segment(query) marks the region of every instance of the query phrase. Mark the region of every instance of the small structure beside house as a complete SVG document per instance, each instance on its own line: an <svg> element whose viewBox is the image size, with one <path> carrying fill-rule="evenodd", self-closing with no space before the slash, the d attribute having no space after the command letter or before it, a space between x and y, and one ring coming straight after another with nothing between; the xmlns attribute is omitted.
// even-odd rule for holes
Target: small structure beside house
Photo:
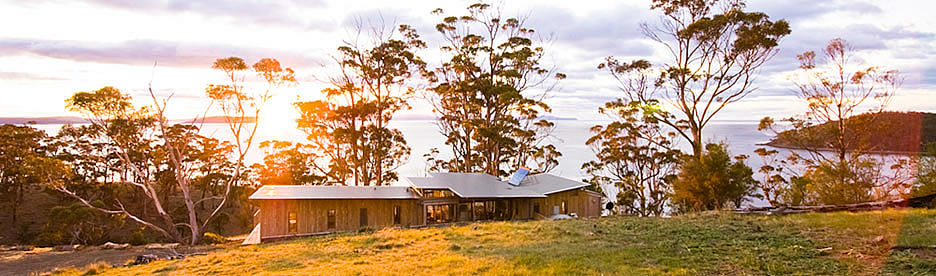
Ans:
<svg viewBox="0 0 936 276"><path fill-rule="evenodd" d="M358 230L363 228L402 227L420 227L438 224L475 221L543 219L560 214L588 217L601 216L601 194L583 189L589 184L549 174L540 174L525 176L526 172L521 170L508 181L503 181L493 176L480 173L431 173L429 177L405 177L402 182L407 186L300 186L268 185L262 187L248 198L261 207L254 217L254 228L250 244L260 240Z"/></svg>

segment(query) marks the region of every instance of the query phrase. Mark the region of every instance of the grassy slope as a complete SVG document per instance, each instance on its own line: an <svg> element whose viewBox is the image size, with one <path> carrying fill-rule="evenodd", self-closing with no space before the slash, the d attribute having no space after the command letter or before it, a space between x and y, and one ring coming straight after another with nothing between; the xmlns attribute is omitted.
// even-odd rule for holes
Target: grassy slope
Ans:
<svg viewBox="0 0 936 276"><path fill-rule="evenodd" d="M889 251L894 244L906 246L936 246L936 210L891 210L878 212L789 215L783 217L749 216L712 213L672 218L619 217L571 221L493 222L454 227L402 230L387 229L371 233L332 235L235 248L179 261L161 261L135 267L112 269L101 267L90 270L66 270L58 273L68 275L91 272L112 275L203 275L226 274L275 275L420 274L428 275L503 274L537 275L544 274L606 274L625 275L642 274L693 275L700 274L763 275L785 275L789 274L818 275L931 274L936 273L936 249Z"/></svg>

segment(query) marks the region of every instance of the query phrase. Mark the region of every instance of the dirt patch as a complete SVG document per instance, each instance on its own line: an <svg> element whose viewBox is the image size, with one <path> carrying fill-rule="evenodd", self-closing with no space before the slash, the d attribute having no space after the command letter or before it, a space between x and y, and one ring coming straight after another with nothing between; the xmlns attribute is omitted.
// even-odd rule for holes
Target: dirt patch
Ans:
<svg viewBox="0 0 936 276"><path fill-rule="evenodd" d="M51 272L58 268L74 267L79 268L100 262L105 262L109 264L125 264L140 255L153 254L163 258L180 254L189 254L209 252L221 249L225 245L219 246L204 245L192 247L186 247L174 249L147 249L143 246L136 246L122 250L90 248L72 252L61 252L53 251L49 248L36 248L31 251L6 251L0 252L0 276L15 275L25 275Z"/></svg>

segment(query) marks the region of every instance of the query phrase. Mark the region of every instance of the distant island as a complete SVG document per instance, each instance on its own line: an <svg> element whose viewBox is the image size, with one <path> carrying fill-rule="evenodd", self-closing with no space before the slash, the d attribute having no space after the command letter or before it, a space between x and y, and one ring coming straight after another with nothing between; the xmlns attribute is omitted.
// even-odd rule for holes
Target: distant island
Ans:
<svg viewBox="0 0 936 276"><path fill-rule="evenodd" d="M868 144L872 146L874 152L900 153L921 152L928 143L936 143L936 113L914 112L885 112L880 114L872 123L871 129L877 130L875 135L870 136ZM794 149L807 147L812 148L824 148L828 143L828 137L820 134L825 129L832 128L837 121L813 126L806 129L804 133L796 133L791 130L783 131L765 145L780 148L787 148ZM857 120L861 121L870 119L870 114L862 114L850 118L845 121ZM809 137L807 140L802 137Z"/></svg>
<svg viewBox="0 0 936 276"><path fill-rule="evenodd" d="M84 118L72 116L57 116L55 117L0 117L0 124L13 124L17 125L32 124L78 124L87 123L87 120Z"/></svg>
<svg viewBox="0 0 936 276"><path fill-rule="evenodd" d="M568 121L577 120L577 118L569 117L548 116L547 116L542 116L537 119L543 120L562 121Z"/></svg>

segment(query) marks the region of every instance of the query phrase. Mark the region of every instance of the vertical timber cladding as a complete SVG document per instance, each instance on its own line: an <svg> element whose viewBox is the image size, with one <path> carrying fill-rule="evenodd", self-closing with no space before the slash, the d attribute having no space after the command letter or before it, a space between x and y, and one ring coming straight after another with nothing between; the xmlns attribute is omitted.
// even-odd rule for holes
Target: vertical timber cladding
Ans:
<svg viewBox="0 0 936 276"><path fill-rule="evenodd" d="M539 205L539 215L547 217L554 215L554 209L560 209L564 200L566 203L566 214L576 213L580 217L595 217L600 215L600 194L581 189L572 190L548 194L546 198L533 199L534 203Z"/></svg>
<svg viewBox="0 0 936 276"><path fill-rule="evenodd" d="M361 209L367 209L366 227L373 229L394 226L393 208L398 205L401 209L399 226L406 227L422 224L421 206L416 204L416 200L366 199L344 200L340 199L330 200L259 200L262 214L259 219L262 224L261 237L272 237L290 235L297 235L355 230L361 228ZM296 212L298 220L297 233L289 233L288 220L290 212ZM335 210L335 229L328 229L328 210Z"/></svg>

